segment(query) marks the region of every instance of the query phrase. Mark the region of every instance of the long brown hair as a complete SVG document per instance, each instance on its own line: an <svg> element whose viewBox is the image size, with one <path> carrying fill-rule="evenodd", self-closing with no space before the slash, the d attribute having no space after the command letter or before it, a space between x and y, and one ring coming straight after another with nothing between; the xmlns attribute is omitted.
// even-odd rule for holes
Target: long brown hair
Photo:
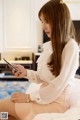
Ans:
<svg viewBox="0 0 80 120"><path fill-rule="evenodd" d="M67 5L60 0L51 0L45 4L40 10L38 15L40 19L41 14L42 16L42 13L45 19L46 20L47 20L51 27L51 40L53 52L51 56L50 62L48 64L52 73L56 75L54 76L58 76L60 72L61 68L61 59L62 51L69 38L70 37L75 39L75 31L73 23L71 19L70 13L68 8Z"/></svg>

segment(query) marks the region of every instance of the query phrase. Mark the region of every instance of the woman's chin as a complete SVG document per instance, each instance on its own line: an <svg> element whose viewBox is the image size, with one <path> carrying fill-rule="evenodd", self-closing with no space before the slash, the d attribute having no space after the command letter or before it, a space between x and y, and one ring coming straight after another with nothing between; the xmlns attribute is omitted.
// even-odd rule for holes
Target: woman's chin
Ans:
<svg viewBox="0 0 80 120"><path fill-rule="evenodd" d="M51 35L48 34L48 36L47 34L48 38L51 38Z"/></svg>

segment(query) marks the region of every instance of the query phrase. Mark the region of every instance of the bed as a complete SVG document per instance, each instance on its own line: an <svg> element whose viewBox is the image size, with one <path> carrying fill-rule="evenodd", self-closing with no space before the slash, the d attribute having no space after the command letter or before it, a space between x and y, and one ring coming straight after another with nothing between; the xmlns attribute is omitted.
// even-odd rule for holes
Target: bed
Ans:
<svg viewBox="0 0 80 120"><path fill-rule="evenodd" d="M71 92L72 93L71 96L72 103L73 105L70 109L63 113L45 113L44 115L44 113L36 115L33 120L80 120L80 79L79 78L75 78L75 79L72 86L73 86L73 88ZM27 93L31 93L29 92L36 91L38 88L39 90L40 85L36 85L35 83L31 83L26 92ZM26 120L25 118L24 120Z"/></svg>
<svg viewBox="0 0 80 120"><path fill-rule="evenodd" d="M43 114L39 114L32 120L80 120L80 107L73 107L75 108L71 108L64 113L47 113Z"/></svg>
<svg viewBox="0 0 80 120"><path fill-rule="evenodd" d="M80 79L75 78L75 80L73 84L72 96L70 97L72 97L72 101L74 105L74 107L72 107L64 113L45 113L44 115L44 113L36 115L33 119L34 120L80 120ZM40 85L34 84L36 83L32 83L25 81L0 81L0 99L10 98L8 97L10 97L12 93L17 92L29 93L37 90L38 88L39 90Z"/></svg>

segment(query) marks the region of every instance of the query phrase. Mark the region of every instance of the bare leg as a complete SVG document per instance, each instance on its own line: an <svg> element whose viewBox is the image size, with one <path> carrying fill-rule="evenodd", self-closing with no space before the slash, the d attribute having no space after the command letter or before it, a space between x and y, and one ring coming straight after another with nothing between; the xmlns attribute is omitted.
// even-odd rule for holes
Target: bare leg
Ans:
<svg viewBox="0 0 80 120"><path fill-rule="evenodd" d="M4 100L0 100L0 112L8 112L9 118L8 120L21 120L25 118L26 117L28 118L25 120L31 120L32 119L34 115L32 111L31 112L32 104L33 103L15 103L13 102L9 99L2 99ZM16 108L17 106L17 110Z"/></svg>
<svg viewBox="0 0 80 120"><path fill-rule="evenodd" d="M65 112L68 108L69 103L68 100L65 99L66 95L66 91L64 91L62 95L60 97L50 104L44 105L38 104L34 102L28 103L15 103L10 100L11 99L1 100L0 103L0 112L6 112L6 110L9 114L10 115L16 118L21 118L20 119L21 120L24 120L22 119L28 120L32 120L33 118L36 114L49 112L50 113L57 112L61 113L59 112ZM67 90L66 88L65 90ZM18 120L19 120L19 119L16 119Z"/></svg>
<svg viewBox="0 0 80 120"><path fill-rule="evenodd" d="M8 113L10 116L9 117L13 116L14 118L18 118L15 111L15 103L13 102L9 99L2 99L4 100L0 100L0 112L8 112ZM11 120L12 120L12 119L11 118Z"/></svg>

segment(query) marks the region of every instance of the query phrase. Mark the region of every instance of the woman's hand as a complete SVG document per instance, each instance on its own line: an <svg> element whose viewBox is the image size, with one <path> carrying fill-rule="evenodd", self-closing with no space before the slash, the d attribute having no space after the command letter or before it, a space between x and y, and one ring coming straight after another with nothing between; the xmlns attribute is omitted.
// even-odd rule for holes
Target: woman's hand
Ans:
<svg viewBox="0 0 80 120"><path fill-rule="evenodd" d="M12 72L16 77L21 78L27 76L27 70L21 65L13 64L13 66L18 70L17 72L14 68L12 71Z"/></svg>
<svg viewBox="0 0 80 120"><path fill-rule="evenodd" d="M18 103L25 103L27 98L27 94L19 93L21 92L17 92L13 94L12 93L11 99L13 102Z"/></svg>
<svg viewBox="0 0 80 120"><path fill-rule="evenodd" d="M40 88L44 88L46 86L50 84L46 82L45 82L43 82Z"/></svg>

